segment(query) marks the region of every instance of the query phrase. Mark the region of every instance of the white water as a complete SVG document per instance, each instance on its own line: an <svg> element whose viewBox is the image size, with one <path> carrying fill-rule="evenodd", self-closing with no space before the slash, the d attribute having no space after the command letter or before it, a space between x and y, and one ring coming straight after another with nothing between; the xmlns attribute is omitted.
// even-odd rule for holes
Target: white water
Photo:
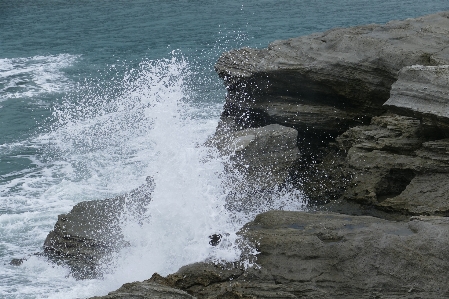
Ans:
<svg viewBox="0 0 449 299"><path fill-rule="evenodd" d="M193 74L189 64L179 55L174 55L171 59L155 61L143 61L138 69L130 70L124 78L116 78L106 85L97 86L90 84L77 86L54 112L55 123L50 131L30 140L29 145L46 148L46 155L31 157L39 167L25 176L10 180L9 186L1 186L4 193L9 192L9 196L5 197L7 208L20 210L13 214L0 215L0 230L5 233L1 246L16 257L27 257L21 267L6 265L0 285L0 298L82 298L105 294L127 282L148 279L155 272L164 275L174 272L184 265L202 260L231 261L238 259L241 250L236 244L238 229L258 212L270 209L302 209L301 193L287 191L258 206L246 207L245 212L226 210L226 197L230 191L223 173L223 161L214 150L202 145L216 127L221 106L196 107L192 85L198 74ZM143 222L137 220L131 211L123 217L122 231L130 246L117 253L111 263L104 265L104 279L76 281L69 274L69 270L29 254L39 249L56 220L56 215L68 212L74 204L86 200L100 199L127 192L144 183L147 176L152 176L155 182L155 189ZM209 245L209 234L221 233L226 238L216 247ZM25 239L20 242L28 245L17 249L16 237Z"/></svg>
<svg viewBox="0 0 449 299"><path fill-rule="evenodd" d="M32 97L43 93L60 92L71 89L72 83L60 70L73 64L79 57L75 55L63 54L59 55L37 56L22 58L0 58L0 102L8 99L15 98Z"/></svg>

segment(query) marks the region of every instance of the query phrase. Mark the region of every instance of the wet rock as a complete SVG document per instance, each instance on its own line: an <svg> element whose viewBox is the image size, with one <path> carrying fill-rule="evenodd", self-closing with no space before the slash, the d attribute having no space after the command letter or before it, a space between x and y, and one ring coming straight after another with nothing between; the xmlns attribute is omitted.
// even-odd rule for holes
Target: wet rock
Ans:
<svg viewBox="0 0 449 299"><path fill-rule="evenodd" d="M26 262L26 259L24 258L15 258L11 260L9 264L14 266L18 266L22 265L25 260Z"/></svg>
<svg viewBox="0 0 449 299"><path fill-rule="evenodd" d="M241 234L255 245L259 253L256 258L254 266L244 269L237 264L217 265L210 263L199 263L182 267L179 271L164 278L156 274L148 281L155 282L183 290L197 298L443 298L449 296L449 278L446 274L449 269L449 238L440 237L449 234L449 218L441 217L413 217L404 222L390 221L367 216L353 216L330 213L314 213L279 211L271 211L258 215L254 220L243 227Z"/></svg>
<svg viewBox="0 0 449 299"><path fill-rule="evenodd" d="M222 235L220 234L212 234L214 235L210 235L209 238L210 239L209 244L212 246L217 246L220 242L222 238Z"/></svg>
<svg viewBox="0 0 449 299"><path fill-rule="evenodd" d="M422 215L440 215L449 216L449 173L437 173L435 174L421 174L414 177L406 186L403 191L396 196L385 200L379 204L380 207L397 212L397 211L401 211L407 214Z"/></svg>
<svg viewBox="0 0 449 299"><path fill-rule="evenodd" d="M423 295L427 298L449 295L448 278L439 275L448 269L447 247L449 239L440 237L448 233L449 227L449 218L435 217L415 217L406 222L393 222L365 216L354 217L329 213L309 213L272 211L257 216L255 220L244 227L245 235L253 241L260 252L256 260L261 270L252 269L248 271L246 277L253 275L275 285L281 290L296 295L300 294L309 295L315 294L327 298L353 298L364 295L379 293L386 297L390 294L398 296L410 294L416 296Z"/></svg>
<svg viewBox="0 0 449 299"><path fill-rule="evenodd" d="M175 273L168 275L165 279L157 275L153 275L152 280L185 290L190 293L195 293L206 287L219 283L228 282L237 278L243 274L243 270L232 265L216 265L212 263L197 263L182 267Z"/></svg>
<svg viewBox="0 0 449 299"><path fill-rule="evenodd" d="M437 14L379 25L369 25L335 29L302 37L273 42L265 49L242 49L229 51L221 56L215 67L228 89L228 93L218 132L224 128L232 132L278 123L298 130L298 146L302 158L293 165L292 177L308 198L311 205L347 200L380 208L386 211L414 215L422 214L448 215L447 209L449 198L444 188L448 171L449 152L447 146L449 119L449 71L449 11ZM440 180L438 191L429 184L433 178Z"/></svg>
<svg viewBox="0 0 449 299"><path fill-rule="evenodd" d="M144 281L146 282L137 282L124 284L122 287L115 291L111 292L105 296L101 296L93 297L90 299L185 299L194 298L185 292L178 289L172 288L159 284L152 282Z"/></svg>
<svg viewBox="0 0 449 299"><path fill-rule="evenodd" d="M59 215L54 228L48 235L44 243L44 249L45 255L55 262L67 264L71 269L71 274L78 279L92 278L101 276L101 271L98 267L103 263L107 263L107 258L109 254L127 245L122 236L119 222L129 215L137 219L144 214L147 205L151 199L151 193L154 187L151 177L146 184L125 195L110 199L81 202L74 206L70 213Z"/></svg>
<svg viewBox="0 0 449 299"><path fill-rule="evenodd" d="M335 172L333 161L338 158L340 162L339 171L343 173L346 180L341 179L335 183L345 188L334 196L341 200L351 200L362 204L374 206L385 211L401 213L408 215L449 215L449 193L445 192L449 173L448 162L447 139L429 140L434 137L423 134L425 130L423 124L419 119L390 113L385 115L373 118L369 126L358 126L350 129L336 139L335 147L339 150L330 153L317 168L322 169L322 173L331 173ZM320 194L308 192L312 196L320 196ZM316 186L316 182L310 182L311 186Z"/></svg>
<svg viewBox="0 0 449 299"><path fill-rule="evenodd" d="M246 184L254 186L261 189L270 188L283 183L287 179L292 168L298 160L299 156L299 151L297 145L297 136L298 132L294 129L277 124L273 124L257 128L250 128L238 131L227 131L217 132L210 143L217 147L223 156L230 156L230 163L227 171L232 172L239 176L238 180L242 181L241 175Z"/></svg>

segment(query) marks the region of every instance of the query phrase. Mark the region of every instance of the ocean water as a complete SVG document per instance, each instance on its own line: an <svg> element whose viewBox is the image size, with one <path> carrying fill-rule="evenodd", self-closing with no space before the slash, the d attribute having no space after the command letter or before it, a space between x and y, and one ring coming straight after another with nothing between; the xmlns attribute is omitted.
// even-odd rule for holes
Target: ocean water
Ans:
<svg viewBox="0 0 449 299"><path fill-rule="evenodd" d="M205 1L183 0L174 1L38 0L0 0L0 298L82 298L106 294L126 282L147 279L155 272L165 275L175 271L182 265L206 259L233 260L240 254L235 232L258 212L274 208L301 210L305 204L299 190L285 190L268 201L241 214L226 208L227 183L223 172L223 158L201 144L215 131L225 96L225 89L213 70L214 63L223 51L244 46L265 47L273 40L294 37L332 28L408 18L449 9L447 1L393 0L389 1L371 0L291 0ZM53 227L59 214L68 212L77 202L106 198L125 193L143 184L147 176L153 176L156 186L145 221L136 221L130 213L123 223L122 230L131 246L117 253L113 261L106 265L103 279L78 281L71 277L67 268L55 265L33 254L41 251L46 236ZM209 246L208 235L218 232L226 234L228 240L218 247ZM26 258L21 266L8 265L12 258Z"/></svg>

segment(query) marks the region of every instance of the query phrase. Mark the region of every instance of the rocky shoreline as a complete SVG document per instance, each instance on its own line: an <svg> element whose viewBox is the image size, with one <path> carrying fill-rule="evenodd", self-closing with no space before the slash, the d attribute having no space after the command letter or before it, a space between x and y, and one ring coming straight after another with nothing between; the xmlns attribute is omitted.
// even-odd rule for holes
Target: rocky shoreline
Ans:
<svg viewBox="0 0 449 299"><path fill-rule="evenodd" d="M260 191L287 182L303 190L313 212L273 211L261 214L242 228L240 234L255 246L259 253L256 258L257 267L245 269L238 264L216 265L206 262L186 266L165 278L155 274L147 281L127 284L106 296L95 298L342 298L449 298L449 162L449 11L380 25L369 25L337 29L282 41L275 41L265 49L238 49L223 54L214 68L225 83L228 92L219 128L208 144L233 157L228 169L242 169L250 184L259 186ZM45 243L45 251L65 260L84 259L83 271L78 271L80 278L94 276L97 256L107 251L93 228L87 236L80 232L84 222L76 220L81 207L87 220L96 202L78 204L69 214L61 216ZM149 200L151 191L144 190L111 201L121 206L127 197L133 202ZM118 219L116 214L108 214L105 219ZM118 239L112 247L123 246Z"/></svg>

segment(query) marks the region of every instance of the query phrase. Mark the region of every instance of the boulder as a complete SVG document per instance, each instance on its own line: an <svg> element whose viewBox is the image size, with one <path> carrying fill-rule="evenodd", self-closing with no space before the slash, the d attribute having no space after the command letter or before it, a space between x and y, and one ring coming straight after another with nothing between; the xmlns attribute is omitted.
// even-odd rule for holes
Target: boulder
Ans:
<svg viewBox="0 0 449 299"><path fill-rule="evenodd" d="M147 177L147 184L143 185L127 194L110 199L89 201L81 202L74 206L70 212L66 214L59 215L54 228L48 235L44 243L44 251L45 255L55 262L65 264L69 266L71 270L71 275L78 279L93 278L101 276L101 272L99 268L101 263L105 263L109 254L127 245L123 238L120 226L120 221L126 217L131 215L137 219L143 215L147 206L151 199L151 194L154 188L154 184L151 177Z"/></svg>
<svg viewBox="0 0 449 299"><path fill-rule="evenodd" d="M257 189L267 189L272 188L285 182L289 174L299 157L299 151L297 145L297 138L298 132L294 129L277 124L273 124L262 127L245 129L237 131L218 131L209 142L219 149L220 153L224 156L230 158L227 168L229 172L233 173L237 176L234 180Z"/></svg>

